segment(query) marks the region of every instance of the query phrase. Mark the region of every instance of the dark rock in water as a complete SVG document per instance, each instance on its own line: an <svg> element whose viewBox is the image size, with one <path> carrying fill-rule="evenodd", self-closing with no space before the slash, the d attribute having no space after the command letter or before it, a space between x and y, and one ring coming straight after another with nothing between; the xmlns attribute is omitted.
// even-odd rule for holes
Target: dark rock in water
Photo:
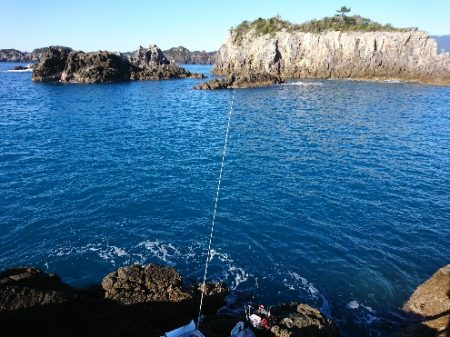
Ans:
<svg viewBox="0 0 450 337"><path fill-rule="evenodd" d="M397 336L411 337L412 336L426 336L447 337L450 330L450 264L436 271L434 275L418 287L407 301L403 308L404 311L413 315L420 322L409 327Z"/></svg>
<svg viewBox="0 0 450 337"><path fill-rule="evenodd" d="M138 68L131 74L131 80L149 80L170 79L179 78L194 77L198 74L192 74L184 69L175 65L170 62L159 48L154 45L150 45L149 48L140 47L138 51L130 58L132 64Z"/></svg>
<svg viewBox="0 0 450 337"><path fill-rule="evenodd" d="M21 66L17 66L15 67L14 67L10 70L16 70L14 71L23 70L28 70L28 67Z"/></svg>
<svg viewBox="0 0 450 337"><path fill-rule="evenodd" d="M32 80L42 82L55 81L81 83L107 83L134 80L154 80L193 77L197 78L201 75L191 73L182 68L170 63L159 48L153 45L148 48L141 47L130 59L122 55L105 51L101 51L92 53L75 52L62 47L49 47L47 51L41 55L39 64L34 68L33 73Z"/></svg>
<svg viewBox="0 0 450 337"><path fill-rule="evenodd" d="M234 74L229 76L225 78L217 79L213 79L207 82L198 85L193 88L196 89L201 90L232 89L243 88L260 87L271 86L269 85L279 84L284 82L280 76L274 75L267 73L246 73L244 74Z"/></svg>
<svg viewBox="0 0 450 337"><path fill-rule="evenodd" d="M38 65L33 69L32 78L33 81L46 82L54 81L58 81L61 79L61 75L64 70L69 53L68 51L62 48L49 47L46 53L42 57Z"/></svg>
<svg viewBox="0 0 450 337"><path fill-rule="evenodd" d="M178 302L192 299L191 294L182 290L182 277L173 268L150 264L144 267L136 265L120 268L116 271L109 274L102 280L102 286L105 291L105 297L112 300L125 304L152 302Z"/></svg>
<svg viewBox="0 0 450 337"><path fill-rule="evenodd" d="M151 45L147 49L141 46L130 58L131 63L136 66L140 68L144 68L149 66L152 67L166 64L170 64L170 62L159 48L155 45Z"/></svg>
<svg viewBox="0 0 450 337"><path fill-rule="evenodd" d="M274 337L308 337L312 336L319 337L336 337L340 336L339 331L332 321L327 318L317 310L305 304L299 304L293 303L271 308L271 314L275 316L276 322L272 327L270 331Z"/></svg>
<svg viewBox="0 0 450 337"><path fill-rule="evenodd" d="M90 83L104 83L128 81L133 68L130 64L127 59L110 52L102 51L94 53L72 52L68 55L65 66L60 79L63 82Z"/></svg>
<svg viewBox="0 0 450 337"><path fill-rule="evenodd" d="M52 273L48 274L36 268L14 268L0 273L0 311L14 310L28 308L40 305L59 303L63 303L75 298L75 293L73 289L62 282L58 276Z"/></svg>

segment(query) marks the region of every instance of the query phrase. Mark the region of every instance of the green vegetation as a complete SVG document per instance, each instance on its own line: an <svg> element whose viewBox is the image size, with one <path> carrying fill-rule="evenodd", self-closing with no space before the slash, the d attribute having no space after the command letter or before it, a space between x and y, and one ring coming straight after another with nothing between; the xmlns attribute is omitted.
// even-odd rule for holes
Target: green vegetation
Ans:
<svg viewBox="0 0 450 337"><path fill-rule="evenodd" d="M351 12L351 9L346 7L347 6L343 6L338 10L336 11L341 18L344 19L346 18L346 14Z"/></svg>
<svg viewBox="0 0 450 337"><path fill-rule="evenodd" d="M284 20L279 16L266 19L259 18L253 22L245 21L240 24L236 27L230 30L235 33L235 42L241 42L245 34L252 30L254 37L270 34L272 35L279 31L319 33L327 31L354 31L369 32L378 31L401 32L416 30L418 28L398 28L394 27L390 24L381 24L358 15L346 16L346 13L350 13L350 8L343 6L336 12L340 13L331 17L325 17L319 20L315 19L301 24L294 24Z"/></svg>

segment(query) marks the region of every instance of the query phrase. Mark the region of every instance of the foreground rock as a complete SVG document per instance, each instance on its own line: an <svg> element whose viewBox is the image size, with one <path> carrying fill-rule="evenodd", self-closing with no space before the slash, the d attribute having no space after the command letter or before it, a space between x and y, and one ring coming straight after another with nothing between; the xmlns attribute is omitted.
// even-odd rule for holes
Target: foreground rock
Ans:
<svg viewBox="0 0 450 337"><path fill-rule="evenodd" d="M62 282L58 276L52 273L48 274L41 271L35 268L14 268L0 273L0 312L29 308L38 305L43 305L60 303L64 303L76 298L76 292L70 287Z"/></svg>
<svg viewBox="0 0 450 337"><path fill-rule="evenodd" d="M182 290L182 277L173 268L154 265L143 266L135 265L130 267L120 268L116 271L107 275L102 282L102 286L105 291L105 297L124 304L142 303L149 302L178 302L188 300L192 300L192 295L187 292Z"/></svg>
<svg viewBox="0 0 450 337"><path fill-rule="evenodd" d="M403 310L415 316L421 322L409 327L398 336L430 336L445 337L449 336L450 330L450 264L438 270L430 279L429 279L417 288L404 306Z"/></svg>
<svg viewBox="0 0 450 337"><path fill-rule="evenodd" d="M450 85L450 57L448 53L438 53L436 42L427 33L416 31L388 32L381 31L375 32L361 32L327 31L316 33L280 30L269 34L257 35L253 29L238 36L239 32L231 30L225 42L219 50L213 71L217 74L228 75L234 73L253 72L257 73L266 72L288 78L344 78L382 80L387 79Z"/></svg>
<svg viewBox="0 0 450 337"><path fill-rule="evenodd" d="M15 268L0 273L0 336L56 336L98 336L102 337L137 336L160 336L165 332L186 324L192 319L197 317L201 285L184 285L180 275L172 268L152 264L145 266L136 265L120 268L104 277L101 286L92 286L88 288L74 288L63 283L57 275L47 273L35 268ZM263 336L286 337L306 336L327 337L340 336L332 322L315 309L303 304L290 304L273 308L272 312L276 317L276 324L268 331L261 332ZM216 315L218 309L224 305L228 290L222 283L207 283L205 290L205 299L202 313L206 316L202 323L201 330L209 337L227 337L232 328L240 318L227 315Z"/></svg>
<svg viewBox="0 0 450 337"><path fill-rule="evenodd" d="M324 337L336 337L340 336L339 331L333 322L320 313L320 311L305 304L288 304L273 308L271 311L276 318L276 324L272 326L270 331L274 337L307 337L311 336Z"/></svg>
<svg viewBox="0 0 450 337"><path fill-rule="evenodd" d="M134 80L154 80L193 77L199 77L199 74L192 74L184 69L175 65L170 63L157 46L152 45L148 48L141 47L134 56L129 59L119 54L112 53L107 51L102 51L91 53L78 52L72 51L62 47L49 47L47 51L40 56L40 61L33 70L32 80L40 82L58 81L76 83L103 83L120 82Z"/></svg>
<svg viewBox="0 0 450 337"><path fill-rule="evenodd" d="M106 276L102 283L103 288L96 286L88 288L73 288L62 282L56 274L48 274L36 268L16 268L0 273L0 336L103 336L107 337L122 336L160 336L166 331L187 323L198 314L199 293L197 285L184 286L181 277L173 268L154 265L142 266L136 265L122 268ZM211 316L223 305L228 290L220 284L213 283L207 285L204 314Z"/></svg>
<svg viewBox="0 0 450 337"><path fill-rule="evenodd" d="M284 82L280 76L269 74L271 73L246 73L242 74L233 74L225 78L217 79L213 79L207 82L198 85L194 87L194 89L201 90L232 89L244 88L259 87L264 87L276 84L279 84Z"/></svg>

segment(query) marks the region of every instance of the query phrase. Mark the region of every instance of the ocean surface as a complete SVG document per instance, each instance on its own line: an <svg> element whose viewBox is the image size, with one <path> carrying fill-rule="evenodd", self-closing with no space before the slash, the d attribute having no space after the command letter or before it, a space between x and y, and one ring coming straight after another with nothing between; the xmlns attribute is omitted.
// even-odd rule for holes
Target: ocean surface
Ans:
<svg viewBox="0 0 450 337"><path fill-rule="evenodd" d="M31 265L57 273L70 285L81 286L101 281L103 276L119 267L136 263L156 263L173 266L188 280L200 280L203 272L228 112L233 98L234 106L216 224L209 279L225 281L234 290L229 307L240 298L253 295L267 305L288 301L303 301L319 308L337 323L346 336L388 336L404 323L399 309L415 288L440 267L450 262L450 88L412 84L344 81L296 81L268 88L228 91L197 91L190 89L201 80L189 79L99 85L51 84L31 83L31 72L7 72L12 64L0 63L0 269L21 265ZM189 66L190 70L209 73L209 66Z"/></svg>

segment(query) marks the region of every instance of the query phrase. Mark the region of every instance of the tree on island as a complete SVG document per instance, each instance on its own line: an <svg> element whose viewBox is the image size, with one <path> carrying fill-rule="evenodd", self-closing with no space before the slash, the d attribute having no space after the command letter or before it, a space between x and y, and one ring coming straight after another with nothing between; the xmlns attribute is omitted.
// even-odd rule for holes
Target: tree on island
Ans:
<svg viewBox="0 0 450 337"><path fill-rule="evenodd" d="M351 12L351 8L349 8L345 6L340 6L342 7L338 10L335 11L339 14L336 14L342 18L342 20L345 20L346 16L346 14Z"/></svg>

